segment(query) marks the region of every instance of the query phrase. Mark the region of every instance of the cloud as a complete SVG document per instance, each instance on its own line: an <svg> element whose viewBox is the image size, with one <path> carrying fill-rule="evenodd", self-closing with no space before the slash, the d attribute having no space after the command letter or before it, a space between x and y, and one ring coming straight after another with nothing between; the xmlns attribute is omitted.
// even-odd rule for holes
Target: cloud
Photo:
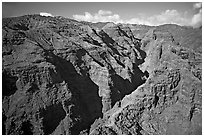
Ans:
<svg viewBox="0 0 204 137"><path fill-rule="evenodd" d="M92 15L91 13L87 12L86 11L84 15L73 15L73 18L79 21L97 22L107 22L122 23L137 24L141 24L153 26L156 26L164 24L175 24L183 26L187 26L200 27L202 24L202 3L195 3L193 6L196 11L200 10L199 11L199 12L190 17L187 16L187 11L183 13L178 11L174 9L170 10L169 9L160 13L149 17L145 16L145 14L138 14L138 17L125 20L121 19L121 18L118 14L114 14L110 11L100 10L96 13Z"/></svg>
<svg viewBox="0 0 204 137"><path fill-rule="evenodd" d="M140 18L137 20L141 20L145 23L142 24L147 24L148 22L148 25L155 25L155 26L163 24L171 24L186 25L190 25L189 23L189 19L185 17L185 15L181 13L180 13L176 10L166 10L166 11L159 13L161 14L151 16L151 17L144 18Z"/></svg>
<svg viewBox="0 0 204 137"><path fill-rule="evenodd" d="M199 3L196 3L192 6L196 9L198 9L202 7L202 3L200 1Z"/></svg>
<svg viewBox="0 0 204 137"><path fill-rule="evenodd" d="M117 14L112 14L112 12L111 11L99 10L97 14L96 12L93 16L91 13L87 12L86 11L84 15L73 15L73 18L79 21L83 21L94 22L94 23L99 22L112 22L119 23L121 20L119 15Z"/></svg>
<svg viewBox="0 0 204 137"><path fill-rule="evenodd" d="M103 15L108 15L113 13L110 11L100 10L99 9L98 14Z"/></svg>
<svg viewBox="0 0 204 137"><path fill-rule="evenodd" d="M40 13L41 16L47 16L45 17L49 16L54 17L51 13L41 12Z"/></svg>
<svg viewBox="0 0 204 137"><path fill-rule="evenodd" d="M136 18L132 18L128 20L122 20L118 14L112 14L112 12L110 11L99 10L98 13L96 13L93 15L86 11L84 15L73 15L73 18L77 20L82 21L97 22L108 22L121 23L138 24L142 24L154 26L164 24L169 24L169 23L181 25L190 25L189 21L190 20L184 17L184 14L179 13L177 10L167 10L164 12L163 12L160 14L149 17L147 17L140 15L140 16Z"/></svg>
<svg viewBox="0 0 204 137"><path fill-rule="evenodd" d="M129 20L124 21L125 23L132 24L143 24L152 26L153 24L149 21L147 19L141 18L132 18Z"/></svg>
<svg viewBox="0 0 204 137"><path fill-rule="evenodd" d="M196 28L197 27L198 27L202 26L202 8L201 10L200 8L199 13L195 14L192 19L191 23L193 23L191 25Z"/></svg>
<svg viewBox="0 0 204 137"><path fill-rule="evenodd" d="M193 5L194 9L199 10L197 14L193 15L191 22L191 25L196 28L197 27L203 26L202 25L202 3L196 3Z"/></svg>

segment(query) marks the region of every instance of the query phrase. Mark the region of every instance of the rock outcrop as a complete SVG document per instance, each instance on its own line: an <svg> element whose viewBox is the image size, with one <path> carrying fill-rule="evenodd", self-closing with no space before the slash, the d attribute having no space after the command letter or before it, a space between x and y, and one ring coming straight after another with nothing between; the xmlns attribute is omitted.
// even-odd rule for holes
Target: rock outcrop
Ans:
<svg viewBox="0 0 204 137"><path fill-rule="evenodd" d="M173 25L166 25L155 27L148 26L107 23L95 23L81 22L61 17L46 17L38 15L27 15L19 17L3 19L2 32L2 108L2 122L3 134L96 134L176 134L201 134L202 128L202 76L201 29L195 29Z"/></svg>

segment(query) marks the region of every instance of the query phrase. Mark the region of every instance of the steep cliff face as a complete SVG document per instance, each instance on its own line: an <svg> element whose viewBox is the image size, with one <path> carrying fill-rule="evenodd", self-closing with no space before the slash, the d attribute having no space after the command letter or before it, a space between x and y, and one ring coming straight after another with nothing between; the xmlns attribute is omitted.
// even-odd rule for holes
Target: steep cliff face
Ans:
<svg viewBox="0 0 204 137"><path fill-rule="evenodd" d="M201 134L202 125L201 120L202 113L201 92L201 71L202 73L201 62L201 30L169 25L169 27L164 26L154 27L107 23L97 23L93 24L84 22L79 22L61 17L45 17L38 15L29 15L20 17L3 19L2 56L2 120L3 134ZM196 42L193 46L189 46L194 39ZM178 28L182 31L173 31ZM195 37L188 39L195 34ZM189 31L191 33L186 36Z"/></svg>
<svg viewBox="0 0 204 137"><path fill-rule="evenodd" d="M145 51L146 57L143 64L139 66L140 70L149 72L149 76L146 82L130 94L124 97L121 102L115 105L111 110L104 114L103 119L95 122L90 130L90 134L135 134L139 135L160 134L202 134L202 94L201 69L202 67L201 54L194 51L179 44L175 44L175 41L171 33L165 33L159 30L161 28L159 27L148 31L142 41L141 50Z"/></svg>

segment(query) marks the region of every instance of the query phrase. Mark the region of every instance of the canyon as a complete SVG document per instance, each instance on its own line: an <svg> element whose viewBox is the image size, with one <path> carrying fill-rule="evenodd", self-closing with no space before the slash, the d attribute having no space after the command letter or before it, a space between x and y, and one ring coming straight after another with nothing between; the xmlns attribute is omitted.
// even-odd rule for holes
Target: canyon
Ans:
<svg viewBox="0 0 204 137"><path fill-rule="evenodd" d="M159 26L151 26L132 24L115 24L111 22L101 22L97 23L81 22L59 16L53 17L47 17L36 14L9 18L3 18L2 25L2 134L10 135L113 135L157 135L202 134L202 28L195 28L171 24L167 24Z"/></svg>

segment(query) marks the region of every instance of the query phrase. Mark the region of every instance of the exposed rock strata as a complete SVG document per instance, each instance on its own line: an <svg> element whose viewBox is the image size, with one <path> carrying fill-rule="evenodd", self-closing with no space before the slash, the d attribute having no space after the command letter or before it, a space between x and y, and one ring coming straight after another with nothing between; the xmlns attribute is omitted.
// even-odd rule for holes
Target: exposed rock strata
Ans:
<svg viewBox="0 0 204 137"><path fill-rule="evenodd" d="M137 25L132 25L108 23L95 23L79 22L61 17L45 17L37 15L30 15L20 17L3 19L2 70L3 105L2 114L3 134L201 134L202 125L201 120L202 114L201 91L202 82L201 51L201 30L171 25L153 27ZM191 46L193 40L197 41ZM195 35L196 33L196 37L188 38Z"/></svg>

